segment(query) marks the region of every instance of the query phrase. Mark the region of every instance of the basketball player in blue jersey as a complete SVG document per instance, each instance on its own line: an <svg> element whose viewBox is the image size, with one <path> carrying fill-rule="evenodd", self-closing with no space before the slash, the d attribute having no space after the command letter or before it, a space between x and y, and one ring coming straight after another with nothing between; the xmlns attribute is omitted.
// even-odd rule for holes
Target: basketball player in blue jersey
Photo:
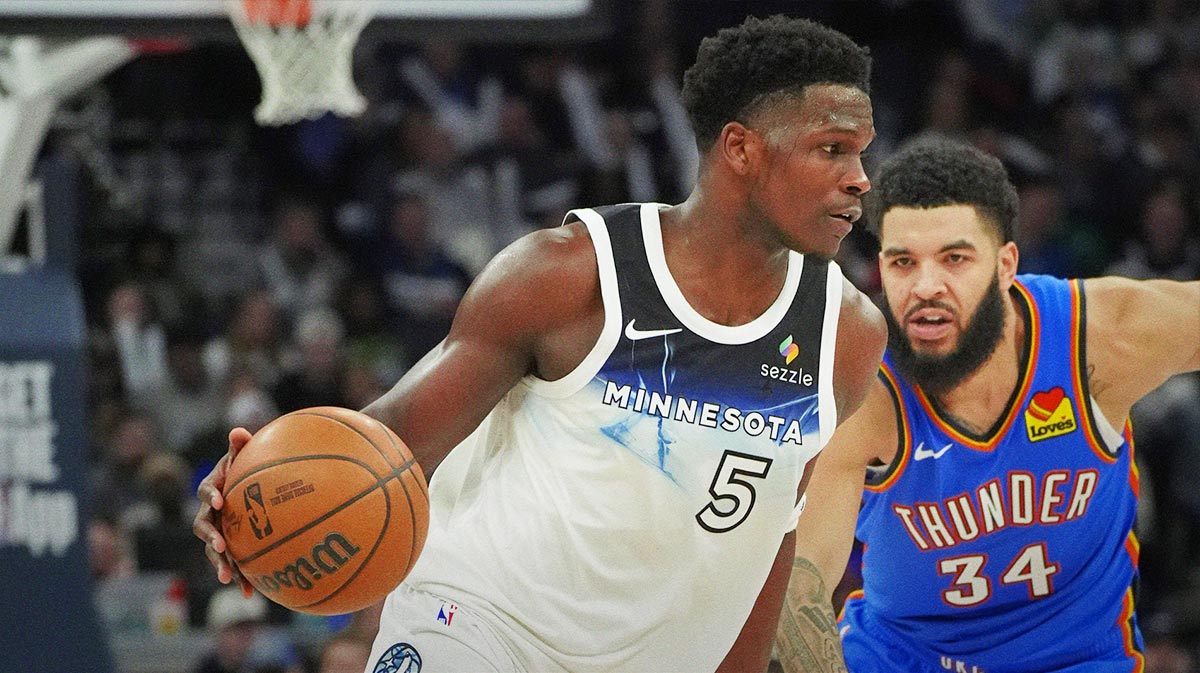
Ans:
<svg viewBox="0 0 1200 673"><path fill-rule="evenodd" d="M868 88L869 60L866 51L841 34L807 20L752 19L705 40L684 82L684 96L703 158L696 189L682 205L630 204L572 211L561 228L529 234L496 257L467 292L447 337L366 412L385 422L405 440L431 478L431 528L423 552L409 576L385 601L369 671L689 671L765 671L794 553L794 526L811 459L868 393L886 343L886 322L872 303L850 285L830 259L861 213L861 199L870 187L860 156L874 135ZM227 459L203 482L195 527L222 582L237 577L212 518L220 500ZM233 430L229 461L249 438L245 430Z"/></svg>
<svg viewBox="0 0 1200 673"><path fill-rule="evenodd" d="M850 671L854 673L1141 673L1144 667L1133 603L1139 545L1132 531L1139 484L1127 419L1132 405L1170 376L1200 368L1200 282L1138 281L1116 278L1073 280L1017 274L1018 250L1012 239L1018 197L999 161L967 145L928 139L915 141L884 163L876 177L881 277L891 333L882 369L862 408L842 426L820 457L797 532L798 548L779 632L779 651L786 671ZM864 543L862 592L852 593L836 626L829 601L848 560L857 515L857 537Z"/></svg>

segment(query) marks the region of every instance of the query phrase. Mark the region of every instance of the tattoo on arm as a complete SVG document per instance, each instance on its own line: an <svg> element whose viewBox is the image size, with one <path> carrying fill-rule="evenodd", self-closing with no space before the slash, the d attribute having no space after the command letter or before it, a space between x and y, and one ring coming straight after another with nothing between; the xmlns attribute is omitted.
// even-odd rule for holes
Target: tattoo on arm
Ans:
<svg viewBox="0 0 1200 673"><path fill-rule="evenodd" d="M777 632L777 644L780 661L786 673L847 673L830 597L818 568L805 558L797 557L794 561L786 599Z"/></svg>

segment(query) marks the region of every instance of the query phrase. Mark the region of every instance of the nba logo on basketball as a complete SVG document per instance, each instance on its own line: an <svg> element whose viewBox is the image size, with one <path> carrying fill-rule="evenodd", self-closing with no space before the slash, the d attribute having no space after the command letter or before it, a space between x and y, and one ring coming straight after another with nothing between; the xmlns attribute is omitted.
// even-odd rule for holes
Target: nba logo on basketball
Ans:
<svg viewBox="0 0 1200 673"><path fill-rule="evenodd" d="M1066 434L1075 430L1077 424L1070 398L1066 396L1062 387L1054 387L1049 390L1036 393L1033 397L1024 414L1029 441L1039 441Z"/></svg>
<svg viewBox="0 0 1200 673"><path fill-rule="evenodd" d="M256 482L247 487L244 492L244 503L253 532L257 539L262 539L273 532L272 526L263 501L260 484Z"/></svg>
<svg viewBox="0 0 1200 673"><path fill-rule="evenodd" d="M448 626L450 625L453 619L457 606L451 603L447 609L447 604L443 603L439 610L437 617L436 616L437 621L441 622Z"/></svg>

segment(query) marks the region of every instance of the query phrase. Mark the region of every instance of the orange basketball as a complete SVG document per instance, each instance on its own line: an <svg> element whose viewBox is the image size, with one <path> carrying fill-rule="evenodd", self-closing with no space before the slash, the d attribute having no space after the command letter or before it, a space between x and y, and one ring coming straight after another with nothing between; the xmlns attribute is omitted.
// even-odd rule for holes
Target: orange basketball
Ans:
<svg viewBox="0 0 1200 673"><path fill-rule="evenodd" d="M428 527L428 495L425 477L404 443L384 424L362 413L338 407L312 407L281 416L256 433L234 460L227 474L220 523L229 551L242 573L264 596L295 611L323 615L353 612L382 600L408 573L422 549Z"/></svg>

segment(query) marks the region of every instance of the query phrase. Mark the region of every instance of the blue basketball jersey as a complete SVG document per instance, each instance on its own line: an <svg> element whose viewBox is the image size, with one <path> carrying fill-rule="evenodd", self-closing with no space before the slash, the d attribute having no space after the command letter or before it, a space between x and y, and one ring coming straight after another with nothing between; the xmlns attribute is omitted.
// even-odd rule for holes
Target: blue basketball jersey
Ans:
<svg viewBox="0 0 1200 673"><path fill-rule="evenodd" d="M879 374L894 397L900 441L893 463L869 475L856 532L863 544L863 590L851 595L840 620L849 671L962 671L966 673L1142 671L1141 641L1132 608L1139 545L1133 533L1138 486L1128 426L1122 436L1094 407L1087 387L1083 282L1022 274L1012 290L1026 319L1026 360L1007 411L984 436L964 431L920 390L899 377L888 354Z"/></svg>

